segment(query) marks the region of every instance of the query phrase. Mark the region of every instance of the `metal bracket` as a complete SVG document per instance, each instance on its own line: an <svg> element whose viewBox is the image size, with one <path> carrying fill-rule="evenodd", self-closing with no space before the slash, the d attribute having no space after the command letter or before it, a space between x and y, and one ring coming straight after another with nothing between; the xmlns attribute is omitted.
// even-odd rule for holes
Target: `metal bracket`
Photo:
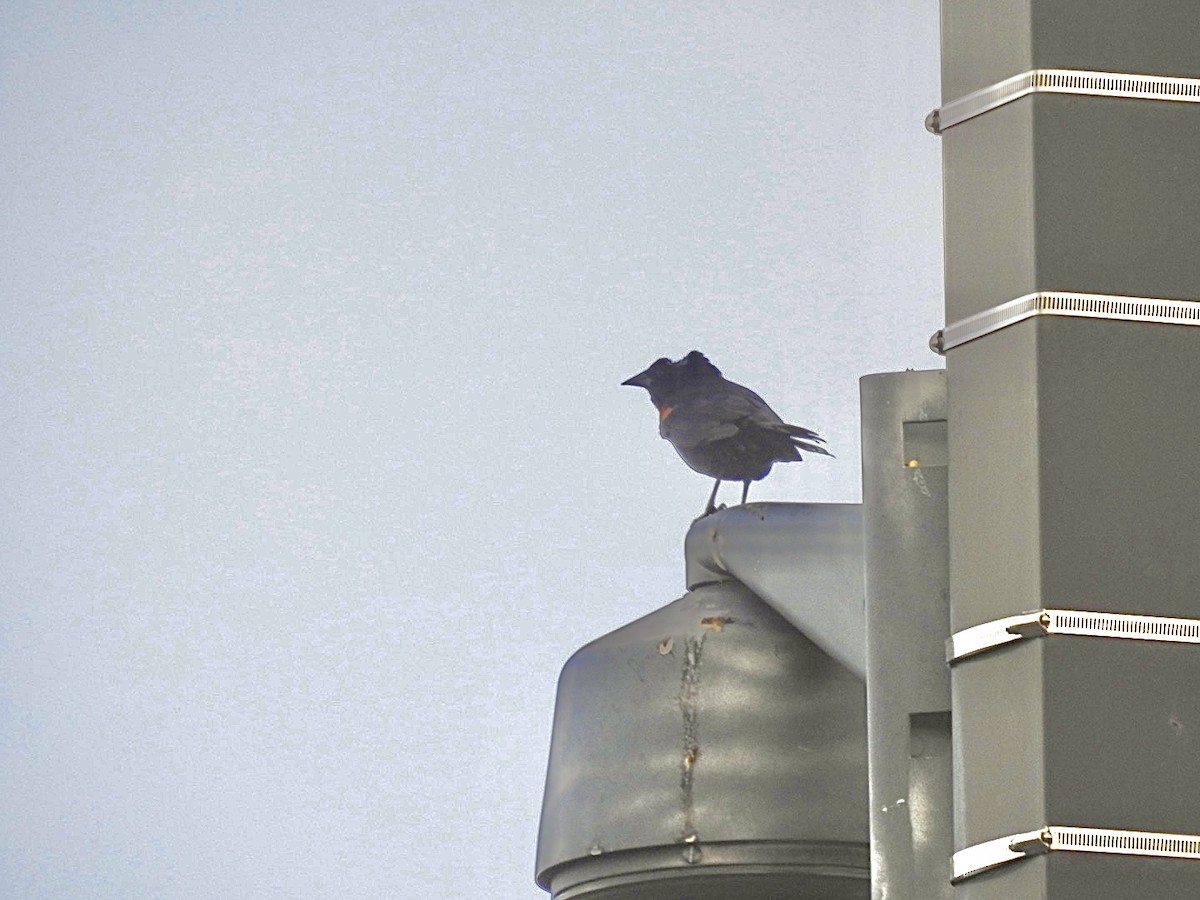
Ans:
<svg viewBox="0 0 1200 900"><path fill-rule="evenodd" d="M996 620L956 632L946 642L947 662L952 663L1016 640L1053 635L1075 635L1177 643L1200 644L1200 620L1192 619L1071 610L1043 609Z"/></svg>
<svg viewBox="0 0 1200 900"><path fill-rule="evenodd" d="M1183 325L1200 325L1200 302L1195 301L1056 291L1030 293L952 323L934 334L928 343L934 352L943 355L950 349L1035 316L1046 315Z"/></svg>
<svg viewBox="0 0 1200 900"><path fill-rule="evenodd" d="M1200 79L1194 78L1066 69L1035 69L1014 76L954 100L931 112L925 119L926 129L939 136L948 128L1030 94L1044 92L1049 93L1187 102L1200 102Z"/></svg>
<svg viewBox="0 0 1200 900"><path fill-rule="evenodd" d="M1200 859L1200 835L1193 835L1067 826L1046 826L1035 831L1020 833L977 844L953 854L953 882L957 882L1013 861L1053 851L1066 851L1195 859Z"/></svg>

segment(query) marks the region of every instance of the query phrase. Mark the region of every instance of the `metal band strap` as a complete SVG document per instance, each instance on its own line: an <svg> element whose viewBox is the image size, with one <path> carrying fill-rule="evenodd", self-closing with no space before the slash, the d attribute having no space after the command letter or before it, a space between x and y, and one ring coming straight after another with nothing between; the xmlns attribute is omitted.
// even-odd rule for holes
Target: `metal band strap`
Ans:
<svg viewBox="0 0 1200 900"><path fill-rule="evenodd" d="M1183 325L1200 325L1200 301L1054 291L1027 294L955 322L936 332L930 339L930 348L943 355L947 350L1030 318L1044 315Z"/></svg>
<svg viewBox="0 0 1200 900"><path fill-rule="evenodd" d="M1200 79L1194 78L1066 69L1035 69L1017 75L954 100L931 112L926 119L926 128L937 135L953 126L1025 96L1039 92L1200 103Z"/></svg>
<svg viewBox="0 0 1200 900"><path fill-rule="evenodd" d="M1192 619L1071 610L1043 609L1003 618L956 632L946 643L947 662L952 663L1013 641L1049 635L1075 635L1173 643L1200 644L1200 620Z"/></svg>
<svg viewBox="0 0 1200 900"><path fill-rule="evenodd" d="M1200 835L1195 835L1065 826L1047 826L1035 831L1016 834L981 843L956 852L953 856L953 878L956 882L1013 861L1053 851L1068 851L1193 859L1200 859Z"/></svg>

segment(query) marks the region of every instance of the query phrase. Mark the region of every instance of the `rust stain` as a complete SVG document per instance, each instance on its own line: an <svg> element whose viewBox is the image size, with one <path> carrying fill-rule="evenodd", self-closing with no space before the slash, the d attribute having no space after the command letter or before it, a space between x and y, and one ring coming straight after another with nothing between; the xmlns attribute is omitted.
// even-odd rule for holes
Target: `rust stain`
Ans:
<svg viewBox="0 0 1200 900"><path fill-rule="evenodd" d="M699 636L687 638L684 656L679 697L679 704L683 721L681 772L681 800L683 820L681 839L696 841L696 833L694 818L694 773L700 754L698 721L701 704L700 687L700 671L705 633Z"/></svg>

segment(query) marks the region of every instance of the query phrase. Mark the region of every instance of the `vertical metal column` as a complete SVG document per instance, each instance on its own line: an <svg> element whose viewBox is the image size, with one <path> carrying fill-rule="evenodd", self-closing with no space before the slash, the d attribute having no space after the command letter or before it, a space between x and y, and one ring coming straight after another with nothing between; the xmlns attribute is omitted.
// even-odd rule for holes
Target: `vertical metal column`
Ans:
<svg viewBox="0 0 1200 900"><path fill-rule="evenodd" d="M864 561L866 594L869 767L871 816L872 896L875 900L949 900L951 896L951 743L950 680L943 650L949 631L947 508L947 452L946 379L943 370L867 375L860 380L863 461Z"/></svg>
<svg viewBox="0 0 1200 900"><path fill-rule="evenodd" d="M1200 644L1200 460L1200 176L1200 48L1195 0L943 0L943 106L930 120L941 131L944 151L947 327L935 339L947 352L950 417L950 566L955 744L955 865L960 899L1200 897Z"/></svg>

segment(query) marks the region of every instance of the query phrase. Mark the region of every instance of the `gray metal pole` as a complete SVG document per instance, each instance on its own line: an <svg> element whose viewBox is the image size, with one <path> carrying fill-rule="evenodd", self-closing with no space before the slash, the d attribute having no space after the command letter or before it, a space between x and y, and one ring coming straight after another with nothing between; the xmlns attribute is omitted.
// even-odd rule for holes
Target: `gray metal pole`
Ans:
<svg viewBox="0 0 1200 900"><path fill-rule="evenodd" d="M951 896L951 744L950 679L943 652L949 629L947 538L947 437L945 373L940 370L869 375L861 378L864 561L866 590L868 717L873 900L948 900Z"/></svg>
<svg viewBox="0 0 1200 900"><path fill-rule="evenodd" d="M1200 645L1200 359L1200 165L1200 57L1195 0L943 0L943 108L930 119L942 134L945 173L946 327L934 341L946 349L950 414L950 566L955 746L955 864L960 898L1180 898L1200 893Z"/></svg>

